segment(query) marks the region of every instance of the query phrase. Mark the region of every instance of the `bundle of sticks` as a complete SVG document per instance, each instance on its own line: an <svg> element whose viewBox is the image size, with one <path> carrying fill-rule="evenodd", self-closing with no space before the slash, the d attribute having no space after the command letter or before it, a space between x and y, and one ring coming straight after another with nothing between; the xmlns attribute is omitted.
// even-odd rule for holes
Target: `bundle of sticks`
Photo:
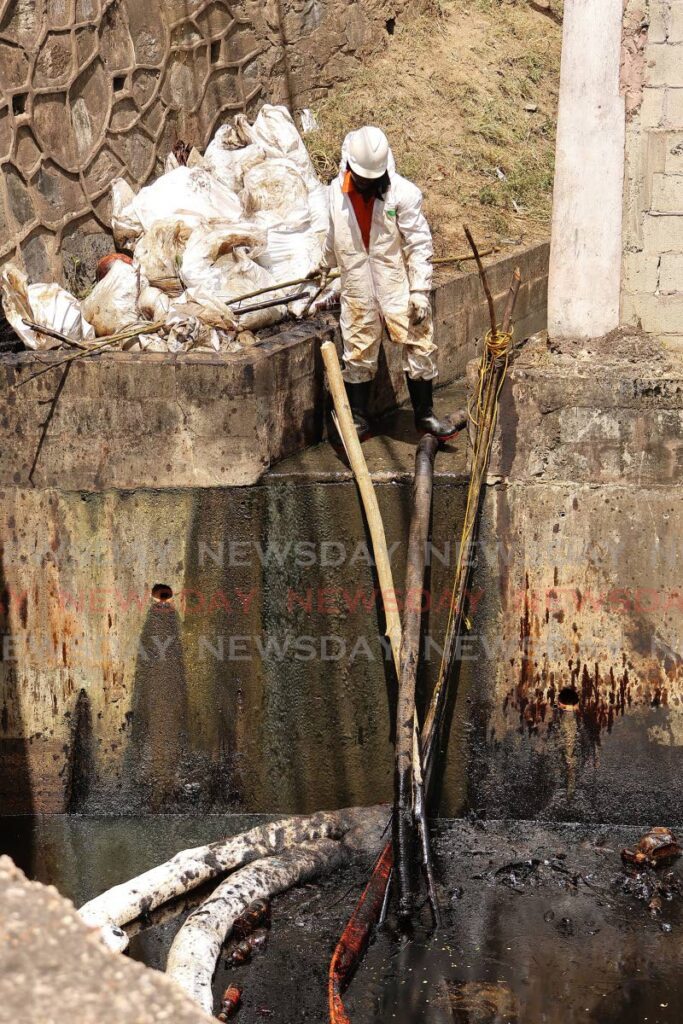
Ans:
<svg viewBox="0 0 683 1024"><path fill-rule="evenodd" d="M406 571L406 609L402 628L397 611L385 534L372 483L348 405L335 346L331 341L321 346L340 432L356 479L369 528L385 610L388 634L399 681L397 706L393 835L378 858L370 879L338 943L330 965L328 981L329 1017L331 1024L350 1024L341 997L366 947L372 928L386 911L392 877L396 872L399 922L409 927L414 907L411 856L413 834L418 830L425 874L435 926L442 924L431 859L426 806L442 735L450 683L457 658L457 642L465 622L474 548L488 464L497 420L498 403L511 352L511 323L522 277L517 268L513 275L501 324L497 323L493 298L479 252L469 230L465 227L486 295L491 325L483 346L476 399L470 409L474 435L469 489L440 669L421 731L419 727L415 698L420 649L421 601L411 601L409 595L423 592L426 548L429 532L434 462L438 445L433 437L424 436L417 449L413 501Z"/></svg>

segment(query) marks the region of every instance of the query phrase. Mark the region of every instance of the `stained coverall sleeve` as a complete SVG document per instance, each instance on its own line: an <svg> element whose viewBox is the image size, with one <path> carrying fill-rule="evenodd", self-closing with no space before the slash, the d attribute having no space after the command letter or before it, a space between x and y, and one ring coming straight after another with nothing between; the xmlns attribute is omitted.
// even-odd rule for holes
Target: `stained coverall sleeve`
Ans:
<svg viewBox="0 0 683 1024"><path fill-rule="evenodd" d="M410 182L405 182L397 207L397 223L402 239L402 247L408 270L411 292L431 292L433 269L432 265L433 247L432 234L422 209L423 197L419 189Z"/></svg>
<svg viewBox="0 0 683 1024"><path fill-rule="evenodd" d="M335 246L334 218L332 212L332 204L334 200L332 193L332 186L330 186L329 203L329 210L327 234L324 242L320 264L321 269L329 270L337 267L338 263L336 255Z"/></svg>

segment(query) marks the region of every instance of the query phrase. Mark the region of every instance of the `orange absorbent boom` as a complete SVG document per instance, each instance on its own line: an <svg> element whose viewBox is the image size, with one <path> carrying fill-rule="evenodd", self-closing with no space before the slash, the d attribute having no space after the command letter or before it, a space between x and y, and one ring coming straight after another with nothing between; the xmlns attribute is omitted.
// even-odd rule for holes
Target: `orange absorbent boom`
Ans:
<svg viewBox="0 0 683 1024"><path fill-rule="evenodd" d="M370 879L348 922L336 947L330 964L328 980L329 1018L330 1024L350 1024L342 999L342 993L348 984L367 946L372 928L378 920L385 898L393 865L393 844L389 841L377 861Z"/></svg>

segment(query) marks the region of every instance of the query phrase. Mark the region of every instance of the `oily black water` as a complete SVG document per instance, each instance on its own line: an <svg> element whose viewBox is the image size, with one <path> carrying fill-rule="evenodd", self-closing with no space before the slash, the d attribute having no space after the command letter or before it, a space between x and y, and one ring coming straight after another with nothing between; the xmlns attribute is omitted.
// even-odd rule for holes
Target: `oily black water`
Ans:
<svg viewBox="0 0 683 1024"><path fill-rule="evenodd" d="M389 921L377 934L345 998L351 1021L442 1024L553 1024L594 1021L604 1024L672 1024L683 1019L682 884L675 864L638 872L622 867L620 850L636 840L640 831L632 827L453 821L440 821L435 834L436 863L446 924L441 932L431 935L425 926L425 907L411 939L398 937ZM165 860L179 850L242 831L264 819L253 816L154 815L143 818L91 818L63 816L0 819L0 850L10 854L29 876L55 885L78 905L106 888ZM269 942L248 964L231 968L222 956L213 987L217 998L230 981L244 988L244 1001L237 1020L249 1024L266 1021L326 1021L326 974L333 947L367 878L367 867L358 864L347 871L293 891L274 901ZM192 895L132 926L129 955L161 970L175 931L208 889Z"/></svg>

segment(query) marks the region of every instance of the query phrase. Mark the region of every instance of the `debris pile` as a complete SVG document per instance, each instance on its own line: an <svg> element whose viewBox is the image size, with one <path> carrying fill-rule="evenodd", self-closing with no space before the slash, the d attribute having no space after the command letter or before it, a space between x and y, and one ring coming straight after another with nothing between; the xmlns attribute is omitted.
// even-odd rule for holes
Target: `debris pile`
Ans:
<svg viewBox="0 0 683 1024"><path fill-rule="evenodd" d="M287 109L265 104L252 125L243 114L219 128L204 155L178 142L166 160L165 174L135 194L123 177L112 183L112 228L116 250L99 262L97 283L81 302L56 283L30 284L19 268L8 263L0 274L0 288L6 319L28 349L86 348L97 339L112 338L112 343L126 350L179 352L191 350L234 352L254 342L253 333L281 321L288 310L300 317L325 302L314 281L327 228L328 190L318 179L304 143ZM268 292L268 301L246 304L245 300ZM280 286L299 286L293 294L283 292ZM115 342L112 335L127 334Z"/></svg>

